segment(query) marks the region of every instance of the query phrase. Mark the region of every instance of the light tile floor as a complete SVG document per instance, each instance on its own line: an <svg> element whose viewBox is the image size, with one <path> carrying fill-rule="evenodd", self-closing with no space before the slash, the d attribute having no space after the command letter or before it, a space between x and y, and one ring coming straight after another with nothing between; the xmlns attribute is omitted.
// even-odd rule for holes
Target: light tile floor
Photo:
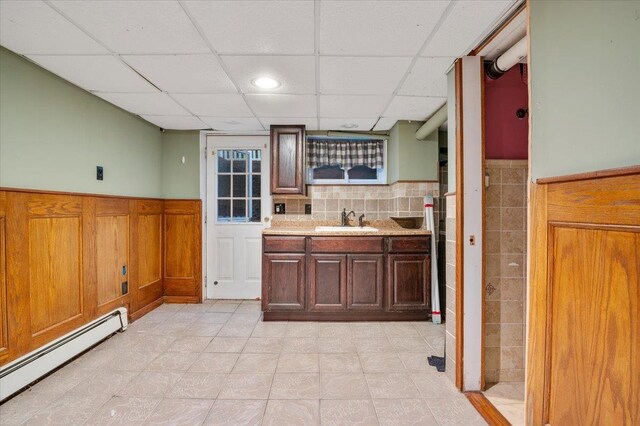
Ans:
<svg viewBox="0 0 640 426"><path fill-rule="evenodd" d="M499 383L488 385L486 390L483 392L485 396L501 413L513 426L524 426L525 422L524 391L524 382L499 382Z"/></svg>
<svg viewBox="0 0 640 426"><path fill-rule="evenodd" d="M176 425L410 425L473 425L485 423L464 396L457 391L447 377L427 364L427 355L443 355L444 327L427 322L341 323L294 322L262 322L259 301L209 301L199 305L165 304L130 325L126 332L117 334L22 393L0 406L0 425L55 425L157 424Z"/></svg>

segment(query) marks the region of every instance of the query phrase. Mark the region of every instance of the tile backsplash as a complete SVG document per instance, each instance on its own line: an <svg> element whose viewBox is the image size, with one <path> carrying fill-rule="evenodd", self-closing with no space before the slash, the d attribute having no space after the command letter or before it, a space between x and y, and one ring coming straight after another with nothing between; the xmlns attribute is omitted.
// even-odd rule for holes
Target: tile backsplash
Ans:
<svg viewBox="0 0 640 426"><path fill-rule="evenodd" d="M386 219L392 216L423 216L423 196L430 194L434 196L434 202L438 203L439 187L437 182L399 182L388 186L357 185L329 186L308 186L308 197L280 197L274 196L273 203L285 203L286 215L278 215L279 220L293 219L326 220L338 220L343 209L349 211L353 210L358 216L364 212L366 220ZM305 204L312 204L312 215L305 215ZM438 211L437 207L433 210L436 216ZM435 223L438 224L438 218L434 217Z"/></svg>

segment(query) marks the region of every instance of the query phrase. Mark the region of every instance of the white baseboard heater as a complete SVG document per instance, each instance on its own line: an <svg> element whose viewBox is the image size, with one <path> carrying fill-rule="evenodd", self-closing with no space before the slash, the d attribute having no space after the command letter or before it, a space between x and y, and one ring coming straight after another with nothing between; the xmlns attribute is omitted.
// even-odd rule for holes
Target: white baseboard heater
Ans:
<svg viewBox="0 0 640 426"><path fill-rule="evenodd" d="M0 368L0 401L4 400L28 385L115 332L126 329L128 324L126 308L119 308L27 354Z"/></svg>

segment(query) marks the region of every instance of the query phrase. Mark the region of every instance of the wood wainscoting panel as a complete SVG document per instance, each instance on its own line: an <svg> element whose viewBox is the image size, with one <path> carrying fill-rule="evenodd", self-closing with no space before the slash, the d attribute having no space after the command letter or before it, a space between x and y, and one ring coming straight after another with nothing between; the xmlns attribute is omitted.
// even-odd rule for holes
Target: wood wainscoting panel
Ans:
<svg viewBox="0 0 640 426"><path fill-rule="evenodd" d="M201 302L201 223L200 200L166 200L166 210L169 220L165 222L165 200L155 199L0 188L0 365L4 365L121 306L127 307L131 319L137 319L154 309L165 301ZM167 262L169 281L164 297L165 255L170 256ZM124 281L128 283L127 294L122 294ZM170 249L165 252L165 231Z"/></svg>
<svg viewBox="0 0 640 426"><path fill-rule="evenodd" d="M133 212L131 219L131 251L130 260L131 266L130 279L132 314L157 300L163 296L162 269L162 218L163 202L153 200L133 200L131 208Z"/></svg>
<svg viewBox="0 0 640 426"><path fill-rule="evenodd" d="M161 280L162 274L162 255L160 250L162 242L162 214L147 214L139 216L138 229L139 277L138 289L146 286L151 285Z"/></svg>
<svg viewBox="0 0 640 426"><path fill-rule="evenodd" d="M7 302L6 287L6 225L5 210L6 196L4 193L0 193L0 364L7 355L9 350L8 329Z"/></svg>
<svg viewBox="0 0 640 426"><path fill-rule="evenodd" d="M201 204L199 200L166 200L164 207L164 275L163 279L165 300L171 301L200 302L202 293L201 230Z"/></svg>
<svg viewBox="0 0 640 426"><path fill-rule="evenodd" d="M629 173L623 170L618 177L608 173L578 180L557 178L533 185L531 189L530 275L528 313L526 415L528 424L574 425L591 424L640 424L640 262L640 172Z"/></svg>
<svg viewBox="0 0 640 426"><path fill-rule="evenodd" d="M97 283L97 302L99 307L122 297L122 283L127 281L129 248L129 219L128 215L97 216L96 221L96 245Z"/></svg>
<svg viewBox="0 0 640 426"><path fill-rule="evenodd" d="M552 226L550 231L554 254L550 267L552 316L550 343L550 366L548 386L549 402L549 423L553 425L612 424L640 424L638 397L640 390L640 230L633 232L563 226Z"/></svg>
<svg viewBox="0 0 640 426"><path fill-rule="evenodd" d="M80 215L75 217L33 217L29 219L29 231L27 236L29 243L28 261L29 265L29 282L31 331L34 336L52 328L81 317L83 312L82 239L82 223Z"/></svg>

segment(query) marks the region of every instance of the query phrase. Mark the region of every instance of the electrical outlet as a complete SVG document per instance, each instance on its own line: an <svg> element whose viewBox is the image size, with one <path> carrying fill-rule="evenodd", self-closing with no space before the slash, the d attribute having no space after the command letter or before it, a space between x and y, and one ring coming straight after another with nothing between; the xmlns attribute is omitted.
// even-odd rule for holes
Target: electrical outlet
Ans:
<svg viewBox="0 0 640 426"><path fill-rule="evenodd" d="M103 167L101 166L97 166L96 171L96 179L102 181L104 177L103 171Z"/></svg>
<svg viewBox="0 0 640 426"><path fill-rule="evenodd" d="M305 214L312 214L312 211L311 204L305 204Z"/></svg>
<svg viewBox="0 0 640 426"><path fill-rule="evenodd" d="M275 214L285 214L285 203L275 203L274 208Z"/></svg>

